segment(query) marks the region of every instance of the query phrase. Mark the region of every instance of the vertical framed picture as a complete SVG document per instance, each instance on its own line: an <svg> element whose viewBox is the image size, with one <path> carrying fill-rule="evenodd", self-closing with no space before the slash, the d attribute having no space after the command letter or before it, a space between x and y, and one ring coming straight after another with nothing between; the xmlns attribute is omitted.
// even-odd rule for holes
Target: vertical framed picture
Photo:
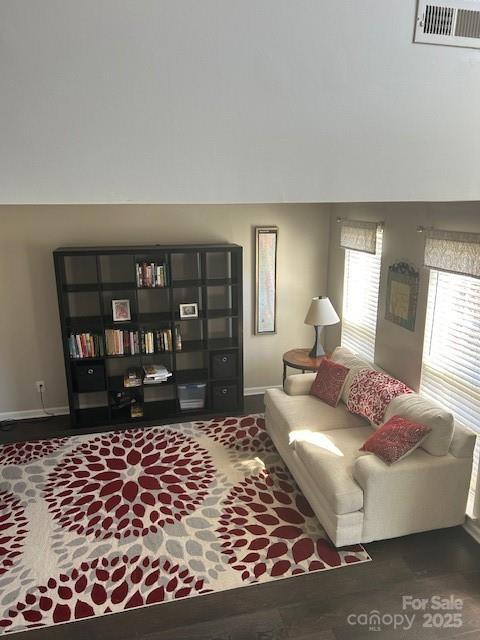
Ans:
<svg viewBox="0 0 480 640"><path fill-rule="evenodd" d="M410 331L414 331L415 327L416 314L419 282L419 274L414 267L404 262L399 262L390 266L388 271L387 294L385 318L390 321Z"/></svg>
<svg viewBox="0 0 480 640"><path fill-rule="evenodd" d="M259 335L264 334L272 334L276 333L276 305L277 253L278 227L255 227L256 254L256 263L255 310L255 334Z"/></svg>

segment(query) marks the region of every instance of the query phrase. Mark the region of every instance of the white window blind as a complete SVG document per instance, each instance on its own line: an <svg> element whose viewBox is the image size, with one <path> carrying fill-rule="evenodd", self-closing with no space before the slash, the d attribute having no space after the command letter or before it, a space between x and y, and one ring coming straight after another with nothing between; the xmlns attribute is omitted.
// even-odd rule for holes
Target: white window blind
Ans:
<svg viewBox="0 0 480 640"><path fill-rule="evenodd" d="M431 270L430 275L422 373L421 392L430 397L452 411L457 421L480 433L480 280L473 277ZM468 511L470 515L480 516L480 496L475 497L478 476L479 454L479 443L477 439Z"/></svg>
<svg viewBox="0 0 480 640"><path fill-rule="evenodd" d="M376 246L376 253L372 254L346 249L345 254L345 266L342 327L341 344L373 362L374 357L381 261L383 235L381 229L377 229Z"/></svg>

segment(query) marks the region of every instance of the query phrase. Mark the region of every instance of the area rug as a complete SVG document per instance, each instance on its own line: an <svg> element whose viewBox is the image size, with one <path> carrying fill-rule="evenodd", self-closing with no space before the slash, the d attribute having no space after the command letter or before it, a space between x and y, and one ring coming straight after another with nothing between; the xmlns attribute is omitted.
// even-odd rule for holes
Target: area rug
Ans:
<svg viewBox="0 0 480 640"><path fill-rule="evenodd" d="M111 432L4 445L0 450L0 633L10 633L92 617L301 574L346 566L371 560L360 544L338 550L332 545L276 451L266 431L262 415L250 416L146 428L128 428Z"/></svg>

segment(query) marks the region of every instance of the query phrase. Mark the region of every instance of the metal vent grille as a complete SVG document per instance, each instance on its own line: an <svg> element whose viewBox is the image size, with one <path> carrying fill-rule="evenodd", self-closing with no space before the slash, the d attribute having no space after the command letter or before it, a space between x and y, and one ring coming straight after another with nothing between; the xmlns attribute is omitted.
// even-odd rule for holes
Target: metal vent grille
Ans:
<svg viewBox="0 0 480 640"><path fill-rule="evenodd" d="M459 9L457 15L455 31L455 36L470 38L480 38L480 10L478 11L465 10Z"/></svg>
<svg viewBox="0 0 480 640"><path fill-rule="evenodd" d="M415 42L475 48L480 48L480 0L445 0L436 3L435 0L419 0L418 6L417 21L415 36Z"/></svg>
<svg viewBox="0 0 480 640"><path fill-rule="evenodd" d="M426 5L425 18L423 28L423 32L427 34L451 35L455 13L455 9L449 7Z"/></svg>

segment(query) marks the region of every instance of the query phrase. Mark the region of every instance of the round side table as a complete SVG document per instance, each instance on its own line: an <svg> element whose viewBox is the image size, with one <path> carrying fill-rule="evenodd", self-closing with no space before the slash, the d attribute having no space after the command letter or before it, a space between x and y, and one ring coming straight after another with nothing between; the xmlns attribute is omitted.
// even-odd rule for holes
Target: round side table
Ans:
<svg viewBox="0 0 480 640"><path fill-rule="evenodd" d="M283 386L285 383L287 372L287 367L293 368L299 370L303 373L307 371L315 371L318 369L323 358L329 356L322 356L318 358L311 358L309 355L310 349L306 348L298 348L287 351L283 355Z"/></svg>

